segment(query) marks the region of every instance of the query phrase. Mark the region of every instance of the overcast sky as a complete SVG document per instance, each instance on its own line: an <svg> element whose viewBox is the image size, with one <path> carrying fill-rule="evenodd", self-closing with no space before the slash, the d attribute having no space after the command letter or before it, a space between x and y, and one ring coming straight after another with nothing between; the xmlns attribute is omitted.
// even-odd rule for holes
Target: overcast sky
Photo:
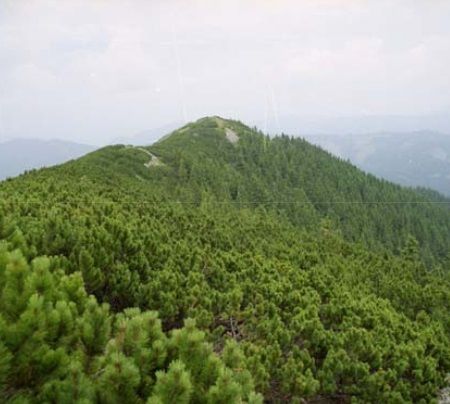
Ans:
<svg viewBox="0 0 450 404"><path fill-rule="evenodd" d="M399 0L285 0L162 0L0 0L0 140L18 137L58 138L100 144L152 128L214 114L235 118L262 126L290 115L356 116L361 115L419 115L446 114L450 109L450 1L430 0L403 1Z"/></svg>

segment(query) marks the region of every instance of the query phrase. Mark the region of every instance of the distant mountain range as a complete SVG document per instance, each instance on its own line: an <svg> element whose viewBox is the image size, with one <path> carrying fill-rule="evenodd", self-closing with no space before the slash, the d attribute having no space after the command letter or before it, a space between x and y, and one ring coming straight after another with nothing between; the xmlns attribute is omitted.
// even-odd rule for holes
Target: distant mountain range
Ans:
<svg viewBox="0 0 450 404"><path fill-rule="evenodd" d="M36 139L17 139L0 143L0 180L10 177L16 176L27 170L56 165L82 156L96 149L94 146L59 140L50 140L48 141Z"/></svg>
<svg viewBox="0 0 450 404"><path fill-rule="evenodd" d="M306 139L320 146L326 150L342 158L349 160L360 168L379 177L407 186L432 188L448 196L450 195L450 135L426 131L407 133L382 133L362 135L305 135Z"/></svg>

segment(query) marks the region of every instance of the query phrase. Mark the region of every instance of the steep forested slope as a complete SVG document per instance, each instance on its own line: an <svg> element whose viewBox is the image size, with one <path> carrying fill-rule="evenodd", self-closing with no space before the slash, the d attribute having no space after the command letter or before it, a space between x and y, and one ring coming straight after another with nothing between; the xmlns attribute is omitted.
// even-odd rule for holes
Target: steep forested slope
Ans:
<svg viewBox="0 0 450 404"><path fill-rule="evenodd" d="M106 148L63 166L38 171L0 184L0 398L4 400L71 402L247 402L279 401L427 402L433 399L450 369L449 320L450 284L446 253L448 249L449 209L430 194L419 195L366 175L303 141L282 137L271 140L238 123L207 118L178 130L148 149L119 146Z"/></svg>
<svg viewBox="0 0 450 404"><path fill-rule="evenodd" d="M450 247L449 231L450 227L449 200L421 196L414 192L365 174L346 162L340 160L300 139L283 136L271 139L239 123L215 119L205 119L183 128L150 148L155 154L159 155L167 162L169 169L164 177L164 182L171 181L180 200L191 200L184 191L201 193L202 189L211 192L221 201L230 201L238 205L262 206L288 217L292 223L302 225L317 224L317 219L325 217L330 218L347 239L365 242L370 247L382 246L399 251L410 233L419 241L425 256L445 257ZM229 128L235 130L239 137L239 142L234 144L226 140L224 133Z"/></svg>

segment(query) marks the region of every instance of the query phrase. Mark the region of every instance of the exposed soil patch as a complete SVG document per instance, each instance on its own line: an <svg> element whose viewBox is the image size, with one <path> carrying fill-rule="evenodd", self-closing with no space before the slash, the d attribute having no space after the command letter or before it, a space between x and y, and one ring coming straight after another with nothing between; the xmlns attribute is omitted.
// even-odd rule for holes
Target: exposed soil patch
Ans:
<svg viewBox="0 0 450 404"><path fill-rule="evenodd" d="M225 128L225 133L227 140L234 144L238 142L239 141L239 137L236 132L231 129L227 128Z"/></svg>

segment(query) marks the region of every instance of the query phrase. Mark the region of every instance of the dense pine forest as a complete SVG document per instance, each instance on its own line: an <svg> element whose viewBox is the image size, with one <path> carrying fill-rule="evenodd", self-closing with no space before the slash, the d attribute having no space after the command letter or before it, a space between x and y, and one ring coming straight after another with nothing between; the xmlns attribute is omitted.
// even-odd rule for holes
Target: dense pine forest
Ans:
<svg viewBox="0 0 450 404"><path fill-rule="evenodd" d="M450 201L434 192L404 188L373 177L301 139L284 135L271 138L238 122L214 117L188 124L149 147L110 146L58 167L34 171L0 183L0 402L31 403L276 403L280 402L313 403L435 403L450 371Z"/></svg>

